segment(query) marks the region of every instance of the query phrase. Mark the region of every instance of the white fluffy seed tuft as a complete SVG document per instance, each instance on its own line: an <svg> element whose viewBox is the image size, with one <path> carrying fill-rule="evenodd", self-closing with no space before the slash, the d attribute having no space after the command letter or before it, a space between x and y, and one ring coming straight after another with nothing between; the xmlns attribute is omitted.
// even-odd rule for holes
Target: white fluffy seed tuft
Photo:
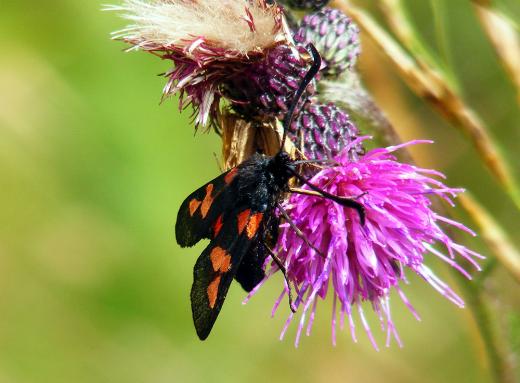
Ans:
<svg viewBox="0 0 520 383"><path fill-rule="evenodd" d="M285 38L278 21L279 8L266 5L264 0L148 0L124 0L121 5L106 5L105 10L121 12L123 18L129 20L134 24L114 33L114 38L123 39L134 45L134 49L154 50L158 49L187 48L196 40L200 38L213 47L236 52L245 55L249 52L261 51L274 45Z"/></svg>

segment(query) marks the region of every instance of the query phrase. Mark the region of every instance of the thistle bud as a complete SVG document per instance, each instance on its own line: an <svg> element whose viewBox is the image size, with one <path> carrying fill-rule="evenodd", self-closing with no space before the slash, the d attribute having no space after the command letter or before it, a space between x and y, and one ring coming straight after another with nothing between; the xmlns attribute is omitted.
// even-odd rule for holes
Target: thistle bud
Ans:
<svg viewBox="0 0 520 383"><path fill-rule="evenodd" d="M297 10L318 10L326 6L329 2L329 0L282 0L284 1L280 1L285 4L291 8Z"/></svg>
<svg viewBox="0 0 520 383"><path fill-rule="evenodd" d="M291 125L289 132L289 136L297 148L301 150L308 159L321 159L332 158L338 155L344 148L352 143L358 137L359 133L357 128L350 119L349 115L332 103L327 104L323 104L308 102ZM348 155L353 159L363 152L361 142L357 145L352 145Z"/></svg>
<svg viewBox="0 0 520 383"><path fill-rule="evenodd" d="M294 38L296 42L305 45L312 43L317 49L322 57L325 67L322 72L325 76L334 77L338 76L346 70L353 68L360 52L359 29L348 16L336 9L326 8L318 12L305 16L301 22L299 28L296 32Z"/></svg>
<svg viewBox="0 0 520 383"><path fill-rule="evenodd" d="M232 76L225 86L224 94L231 102L235 111L241 115L250 117L261 116L274 116L280 118L288 111L295 94L307 72L311 64L306 50L302 47L290 47L286 45L280 45L270 51L265 59L248 67L242 72ZM306 89L308 97L316 92L316 85L314 80Z"/></svg>

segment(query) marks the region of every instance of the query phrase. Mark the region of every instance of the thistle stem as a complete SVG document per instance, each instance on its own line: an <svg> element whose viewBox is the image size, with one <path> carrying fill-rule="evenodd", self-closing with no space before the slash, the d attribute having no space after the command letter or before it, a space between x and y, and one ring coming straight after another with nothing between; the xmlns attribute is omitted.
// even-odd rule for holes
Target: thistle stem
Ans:
<svg viewBox="0 0 520 383"><path fill-rule="evenodd" d="M512 359L509 355L509 350L498 329L491 313L491 310L486 300L480 284L471 283L456 273L453 274L457 274L459 285L463 291L466 303L478 327L480 336L483 342L488 361L488 366L496 383L513 383L517 382Z"/></svg>
<svg viewBox="0 0 520 383"><path fill-rule="evenodd" d="M520 282L520 251L515 247L505 231L495 220L484 207L477 202L467 191L466 193L459 196L459 200L466 211L477 225L482 236L488 247L493 253L495 257L519 284Z"/></svg>

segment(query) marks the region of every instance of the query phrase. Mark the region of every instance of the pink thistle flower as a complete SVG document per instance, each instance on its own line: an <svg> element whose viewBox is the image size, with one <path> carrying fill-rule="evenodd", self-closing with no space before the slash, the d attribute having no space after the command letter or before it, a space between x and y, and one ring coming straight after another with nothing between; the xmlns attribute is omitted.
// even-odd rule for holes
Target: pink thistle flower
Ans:
<svg viewBox="0 0 520 383"><path fill-rule="evenodd" d="M120 11L125 19L130 20L133 24L113 34L114 39L121 39L130 44L130 50L143 50L173 61L174 67L164 75L169 79L163 90L164 98L179 92L181 110L190 104L195 107L196 124L206 125L210 117L216 113L220 98L219 86L226 79L241 71L243 67L264 58L269 50L282 43L292 43L292 38L280 7L276 5L271 5L265 0L157 0L153 1L139 0L124 0L122 5L105 7L105 10Z"/></svg>
<svg viewBox="0 0 520 383"><path fill-rule="evenodd" d="M306 334L310 334L319 297L324 300L328 292L333 295L332 340L335 345L337 315L339 311L341 329L347 317L353 341L357 341L353 316L356 310L373 347L378 348L364 315L361 302L369 301L387 334L386 345L390 344L392 337L402 345L392 319L388 295L393 288L418 320L419 318L400 287L401 282L407 283L404 270L410 269L457 306L464 307L464 302L450 287L437 277L424 262L429 255L435 255L471 280L471 275L458 264L456 260L462 260L481 270L477 262L482 256L453 241L440 227L444 223L473 235L472 231L461 224L439 215L431 209L430 196L438 196L453 206L452 198L464 190L447 187L434 177L444 177L441 173L396 161L391 153L404 146L424 142L416 141L397 146L372 150L353 162L348 151L365 138L359 138L348 145L335 159L337 164L319 171L310 181L331 194L356 197L366 208L366 222L363 226L356 211L341 206L327 199L309 195L293 194L284 207L308 241L303 240L287 223L282 225L277 247L278 253L286 268L289 280L298 287L298 295L294 303L301 315L298 326L295 344L297 345L307 321ZM286 287L273 307L273 316L287 291ZM295 316L291 313L282 331L281 339ZM266 279L279 269L273 264ZM317 253L308 243L313 244L322 254ZM248 297L246 301L256 292L265 279Z"/></svg>

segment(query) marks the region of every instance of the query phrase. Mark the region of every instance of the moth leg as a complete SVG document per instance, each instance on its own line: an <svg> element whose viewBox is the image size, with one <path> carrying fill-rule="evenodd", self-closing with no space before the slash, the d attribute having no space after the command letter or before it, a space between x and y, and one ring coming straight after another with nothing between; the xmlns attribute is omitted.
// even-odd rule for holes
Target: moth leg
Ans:
<svg viewBox="0 0 520 383"><path fill-rule="evenodd" d="M295 187L292 187L288 190L292 193L314 196L325 198L323 194L317 191L304 189ZM341 197L346 198L354 200L356 200L368 194L368 192L366 191L354 196Z"/></svg>
<svg viewBox="0 0 520 383"><path fill-rule="evenodd" d="M289 306L292 312L296 313L297 308L295 307L293 298L292 293L291 284L289 278L288 278L286 269L283 263L267 244L263 243L262 244L283 274L288 288L288 292ZM294 283L294 289L295 289L298 296L299 296L299 292L297 287Z"/></svg>
<svg viewBox="0 0 520 383"><path fill-rule="evenodd" d="M329 164L333 162L333 160L329 159L306 159L304 160L300 160L294 161L295 166L296 165L307 164L329 163ZM336 164L335 161L334 164Z"/></svg>
<svg viewBox="0 0 520 383"><path fill-rule="evenodd" d="M282 206L278 203L277 202L277 207L285 219L300 238L319 255L324 258L326 258L326 256L317 248L311 243L310 242L303 232L299 229Z"/></svg>
<svg viewBox="0 0 520 383"><path fill-rule="evenodd" d="M220 173L222 173L226 170L223 169L222 162L218 157L216 153L214 152L213 151L213 155Z"/></svg>
<svg viewBox="0 0 520 383"><path fill-rule="evenodd" d="M362 204L358 202L353 199L339 196L331 194L315 185L294 170L290 170L293 176L297 178L301 182L309 186L312 190L322 194L323 197L331 200L343 206L351 208L357 211L361 224L364 225L366 216L365 208Z"/></svg>

